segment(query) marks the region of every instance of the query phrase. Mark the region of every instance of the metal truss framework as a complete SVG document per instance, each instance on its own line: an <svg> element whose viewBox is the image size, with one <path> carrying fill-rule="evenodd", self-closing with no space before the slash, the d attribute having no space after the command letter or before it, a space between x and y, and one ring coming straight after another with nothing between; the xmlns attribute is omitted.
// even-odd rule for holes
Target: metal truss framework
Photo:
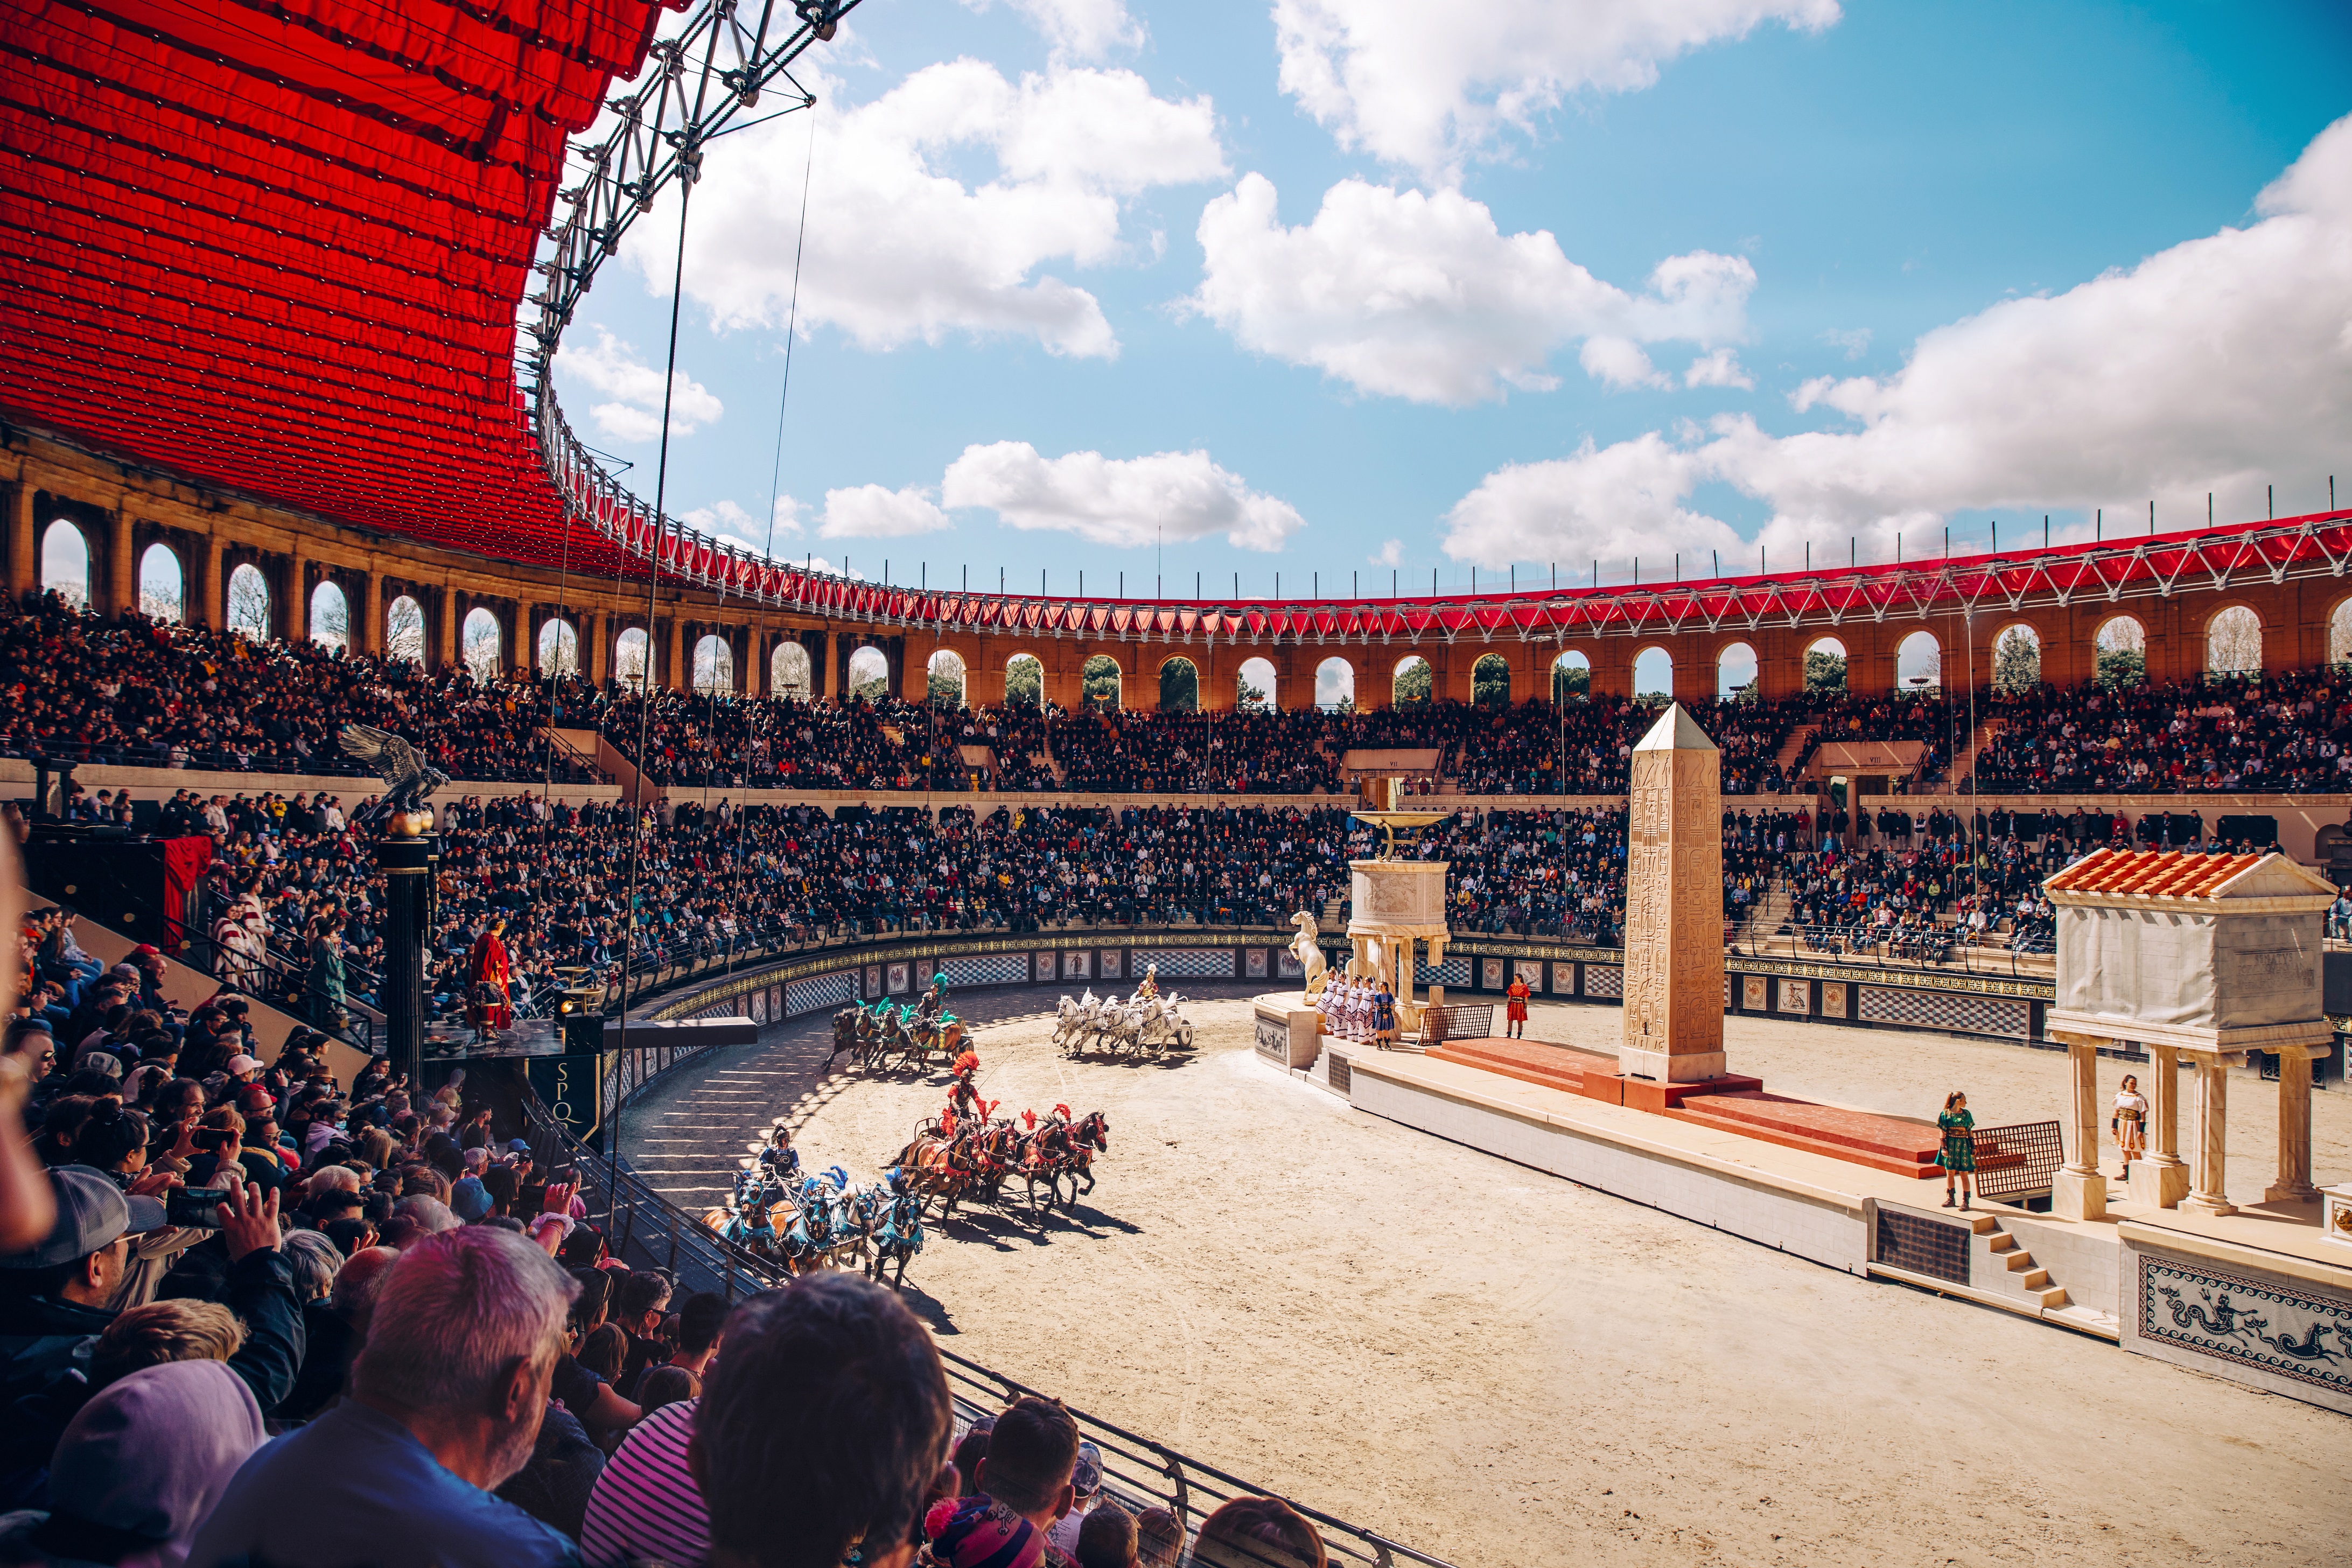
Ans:
<svg viewBox="0 0 2352 1568"><path fill-rule="evenodd" d="M705 147L781 78L797 96L782 113L814 103L787 68L814 43L828 39L858 0L791 0L791 26L776 16L781 0L706 0L677 33L651 46L649 71L633 92L609 100L590 142L571 149L589 177L558 197L572 211L547 230L554 253L536 268L546 281L523 354L540 457L568 514L664 576L779 610L938 632L1168 643L1360 645L1513 641L1549 643L1872 623L2226 591L2235 582L2345 575L2352 562L2352 510L2099 543L1901 564L1725 578L1637 587L1317 602L1111 600L919 589L868 583L772 561L669 520L663 527L571 431L547 376L562 333L601 265L667 184L698 178Z"/></svg>

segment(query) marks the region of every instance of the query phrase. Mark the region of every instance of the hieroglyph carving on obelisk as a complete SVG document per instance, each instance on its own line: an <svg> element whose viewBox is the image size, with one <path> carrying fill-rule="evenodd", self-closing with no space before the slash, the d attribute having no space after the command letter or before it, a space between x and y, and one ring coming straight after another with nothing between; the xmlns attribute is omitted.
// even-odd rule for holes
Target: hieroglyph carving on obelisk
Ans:
<svg viewBox="0 0 2352 1568"><path fill-rule="evenodd" d="M1724 970L1719 751L1679 705L1675 703L1635 747L1631 758L1621 1073L1667 1082L1689 1082L1723 1076Z"/></svg>

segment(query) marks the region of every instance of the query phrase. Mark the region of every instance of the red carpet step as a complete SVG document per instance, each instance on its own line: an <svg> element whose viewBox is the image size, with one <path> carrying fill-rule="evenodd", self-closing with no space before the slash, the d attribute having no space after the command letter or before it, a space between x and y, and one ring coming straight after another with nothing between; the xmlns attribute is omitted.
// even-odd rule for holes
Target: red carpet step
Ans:
<svg viewBox="0 0 2352 1568"><path fill-rule="evenodd" d="M1665 1115L1787 1147L1854 1163L1895 1174L1928 1179L1939 1173L1934 1163L1939 1140L1934 1126L1864 1111L1820 1105L1755 1090L1690 1096Z"/></svg>
<svg viewBox="0 0 2352 1568"><path fill-rule="evenodd" d="M1548 1042L1490 1037L1450 1040L1425 1052L1428 1058L1472 1067L1513 1079L1576 1094L1591 1094L1588 1080L1614 1078L1619 1068L1616 1058Z"/></svg>

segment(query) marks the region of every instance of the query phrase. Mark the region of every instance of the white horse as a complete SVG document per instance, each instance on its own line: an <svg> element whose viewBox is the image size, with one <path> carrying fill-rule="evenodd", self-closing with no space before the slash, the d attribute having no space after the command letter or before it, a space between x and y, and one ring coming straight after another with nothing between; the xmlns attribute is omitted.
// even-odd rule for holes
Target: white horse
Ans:
<svg viewBox="0 0 2352 1568"><path fill-rule="evenodd" d="M1328 965L1317 939L1318 928L1316 918L1310 911L1300 910L1294 917L1293 923L1297 932L1288 949L1301 964L1304 973L1303 998L1310 1002L1324 987L1328 980Z"/></svg>

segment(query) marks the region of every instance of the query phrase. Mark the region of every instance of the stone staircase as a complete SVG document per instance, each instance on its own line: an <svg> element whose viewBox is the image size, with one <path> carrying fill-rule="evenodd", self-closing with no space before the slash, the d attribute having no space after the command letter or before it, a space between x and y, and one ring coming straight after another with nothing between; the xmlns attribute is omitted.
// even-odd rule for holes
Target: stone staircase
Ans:
<svg viewBox="0 0 2352 1568"><path fill-rule="evenodd" d="M2005 719L1988 711L1974 726L1961 753L1954 762L1948 772L1947 787L1957 788L1964 779L1972 786L1977 760L1981 751L2005 725Z"/></svg>
<svg viewBox="0 0 2352 1568"><path fill-rule="evenodd" d="M1784 778L1789 777L1798 763L1810 749L1818 732L1818 725L1801 724L1791 730L1776 754L1775 763Z"/></svg>
<svg viewBox="0 0 2352 1568"><path fill-rule="evenodd" d="M2120 1328L2115 1315L2073 1300L2068 1292L1992 1215L1976 1211L1965 1216L1971 1223L1971 1280L1990 1282L1980 1286L2042 1316L2113 1340Z"/></svg>
<svg viewBox="0 0 2352 1568"><path fill-rule="evenodd" d="M1335 931L1340 930L1345 900L1341 897L1334 897L1325 901L1319 915L1320 930L1324 931Z"/></svg>

